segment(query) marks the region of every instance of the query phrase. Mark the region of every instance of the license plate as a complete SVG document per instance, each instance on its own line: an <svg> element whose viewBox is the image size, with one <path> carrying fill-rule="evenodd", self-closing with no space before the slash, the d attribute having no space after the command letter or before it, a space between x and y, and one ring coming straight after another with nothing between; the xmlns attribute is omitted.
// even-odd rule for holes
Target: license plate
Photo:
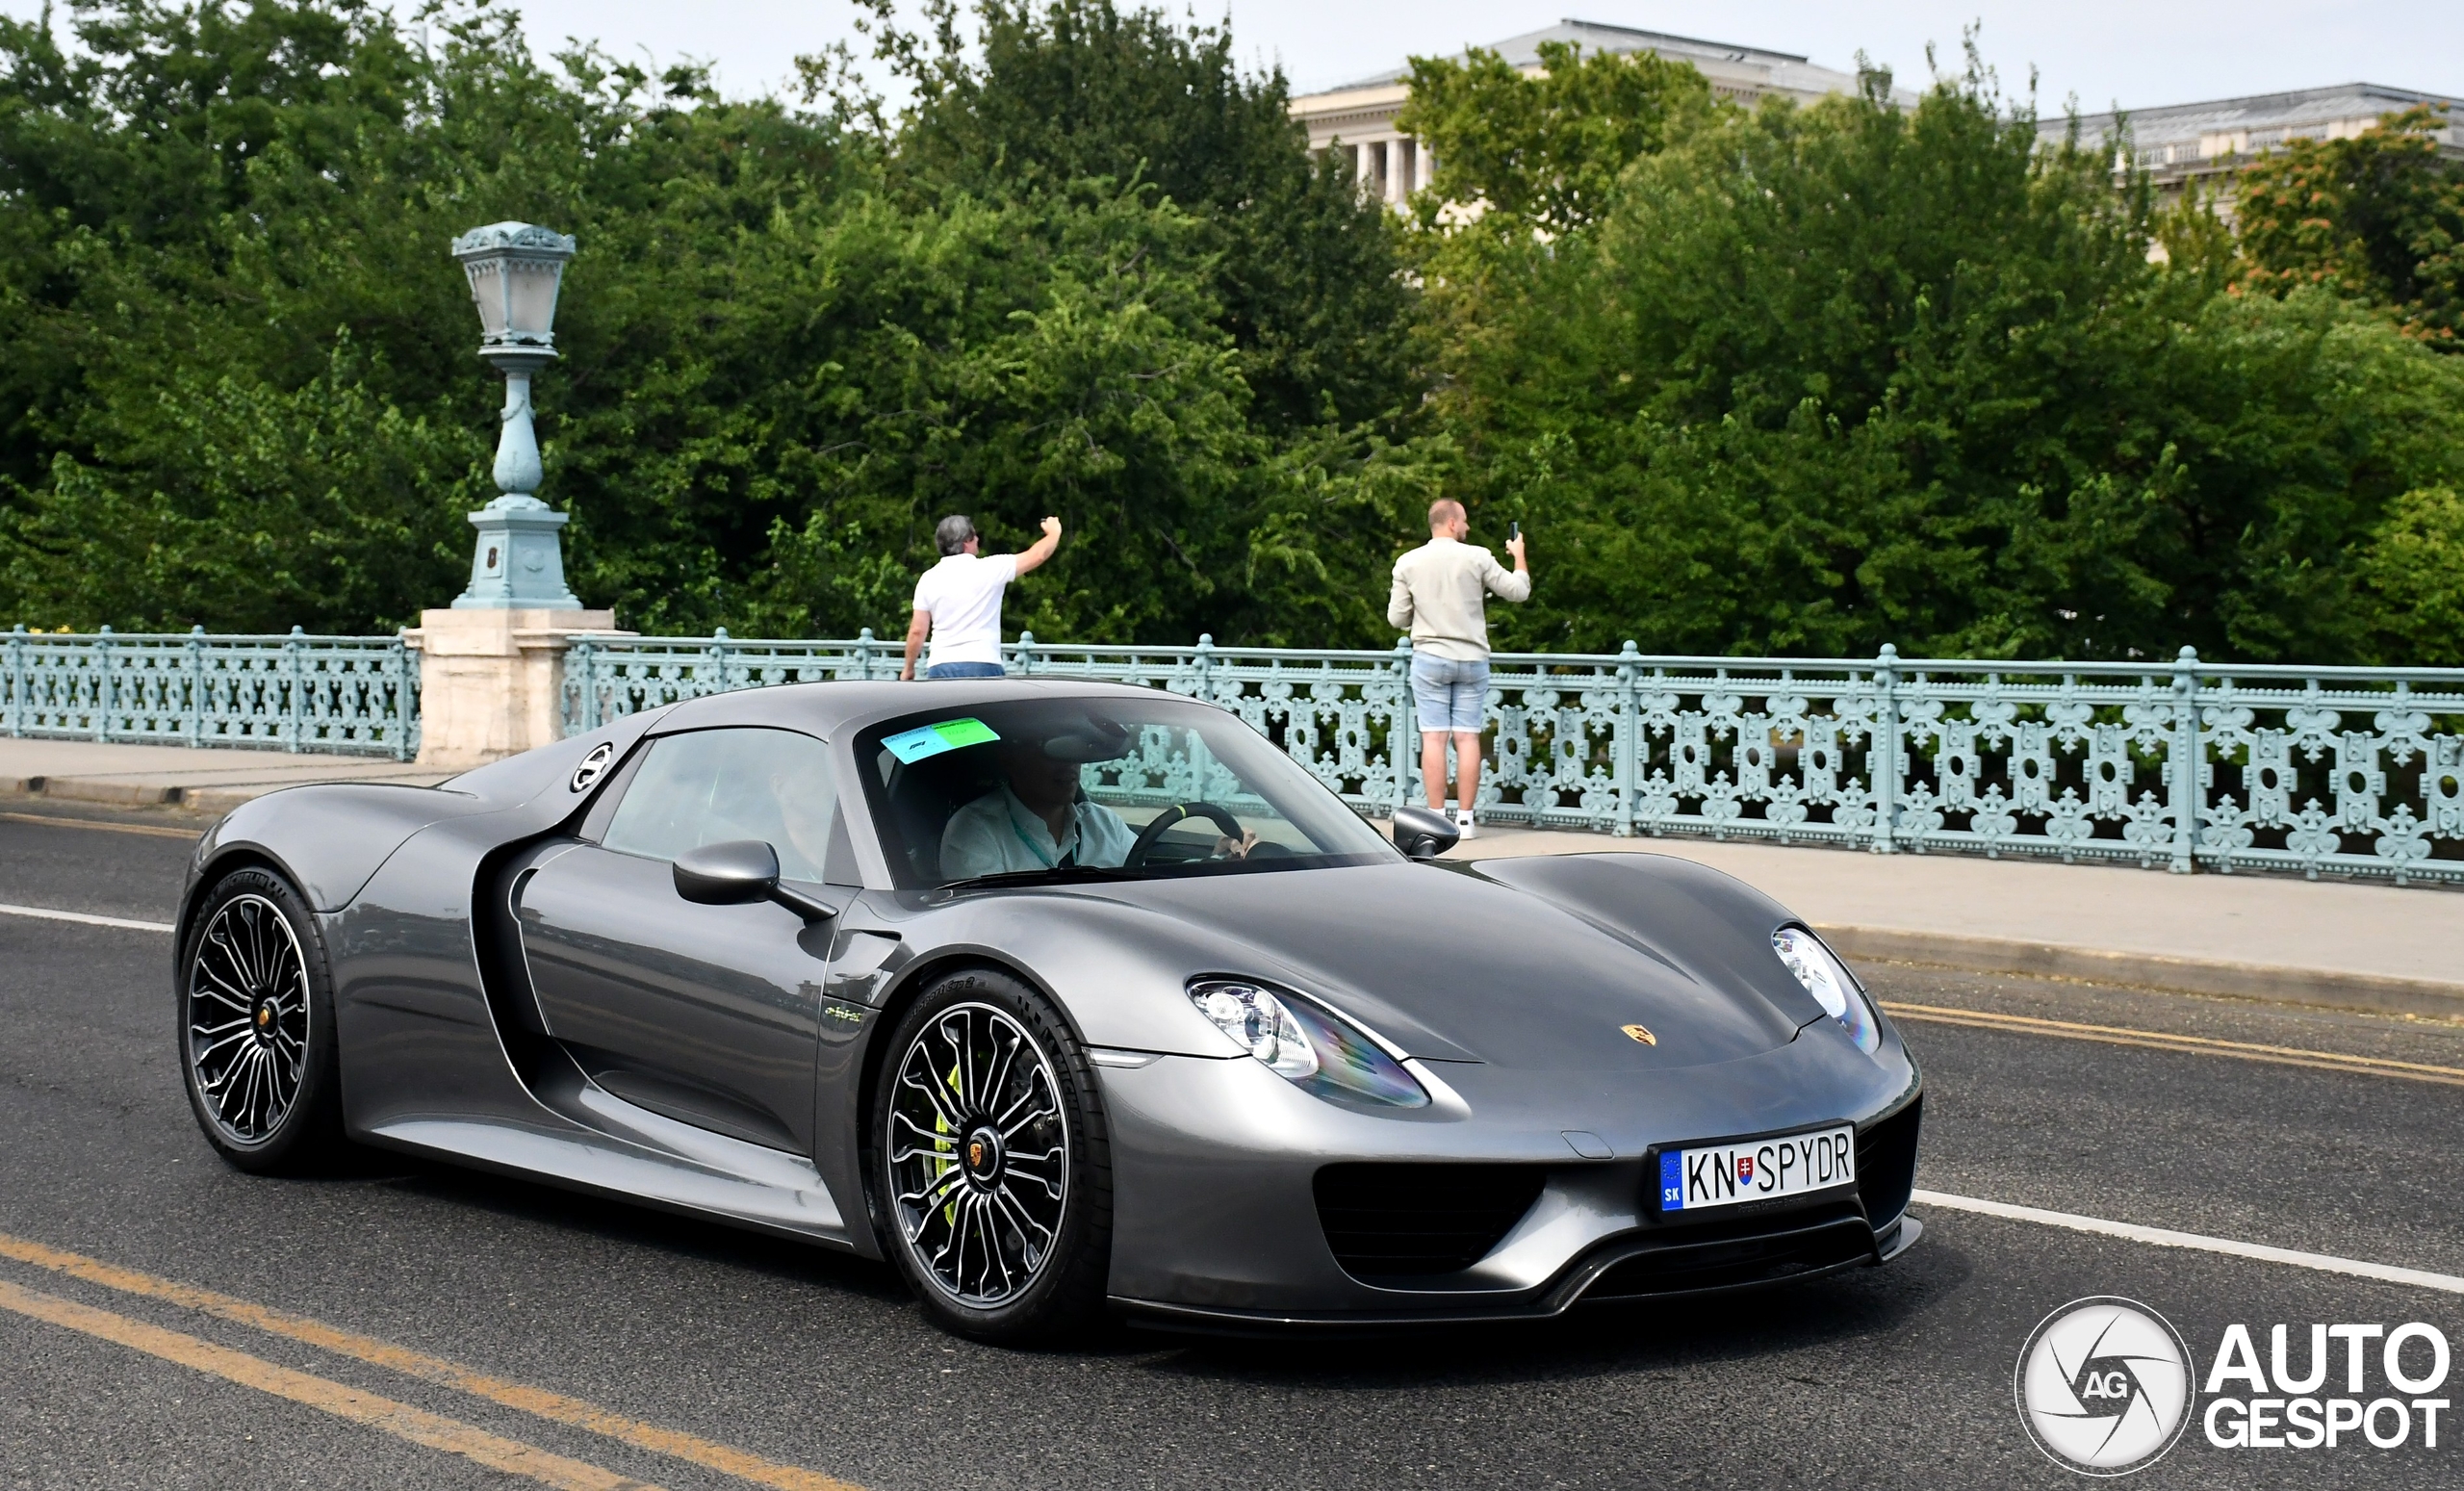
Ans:
<svg viewBox="0 0 2464 1491"><path fill-rule="evenodd" d="M1855 1132L1850 1125L1834 1129L1742 1143L1661 1151L1659 1158L1659 1210L1663 1213L1709 1209L1809 1193L1852 1184L1855 1179Z"/></svg>

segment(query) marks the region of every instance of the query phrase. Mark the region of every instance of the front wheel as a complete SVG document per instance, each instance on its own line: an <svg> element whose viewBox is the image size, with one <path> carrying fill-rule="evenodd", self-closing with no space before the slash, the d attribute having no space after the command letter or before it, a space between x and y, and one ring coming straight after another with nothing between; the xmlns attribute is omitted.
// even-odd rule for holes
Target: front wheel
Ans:
<svg viewBox="0 0 2464 1491"><path fill-rule="evenodd" d="M203 898L183 940L176 990L182 1069L194 1115L209 1143L232 1165L246 1171L272 1172L309 1169L343 1148L333 1001L322 945L310 909L290 884L265 869L247 866L223 876Z"/></svg>
<svg viewBox="0 0 2464 1491"><path fill-rule="evenodd" d="M941 978L907 1012L892 1032L874 1104L872 1149L888 1247L930 1314L944 1327L977 1339L1016 1344L1061 1339L1084 1330L1101 1315L1110 1252L1111 1181L1102 1108L1084 1051L1048 999L1014 977L977 969Z"/></svg>

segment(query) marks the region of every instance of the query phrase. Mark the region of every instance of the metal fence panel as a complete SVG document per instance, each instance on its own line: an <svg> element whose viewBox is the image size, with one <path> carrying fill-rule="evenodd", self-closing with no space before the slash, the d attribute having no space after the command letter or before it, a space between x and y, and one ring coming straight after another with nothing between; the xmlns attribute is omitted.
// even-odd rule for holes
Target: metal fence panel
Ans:
<svg viewBox="0 0 2464 1491"><path fill-rule="evenodd" d="M283 635L208 635L198 629L185 634L29 632L20 625L6 637L5 673L0 673L0 725L10 736L335 753L412 759L419 748L417 656L398 637Z"/></svg>
<svg viewBox="0 0 2464 1491"><path fill-rule="evenodd" d="M1620 835L1676 835L2135 864L2177 871L2260 869L2464 886L2464 671L2205 665L2189 650L2165 662L2087 663L1901 658L1887 646L1874 659L1644 656L1630 645L1620 655L1498 655L1493 657L1478 810L1482 820ZM1422 795L1406 644L1388 652L1189 647L1053 647L1027 635L1003 650L1012 675L1099 679L1167 689L1235 711L1356 807L1380 815ZM568 731L692 695L775 682L896 677L901 650L867 633L849 641L590 637L575 641L565 682Z"/></svg>

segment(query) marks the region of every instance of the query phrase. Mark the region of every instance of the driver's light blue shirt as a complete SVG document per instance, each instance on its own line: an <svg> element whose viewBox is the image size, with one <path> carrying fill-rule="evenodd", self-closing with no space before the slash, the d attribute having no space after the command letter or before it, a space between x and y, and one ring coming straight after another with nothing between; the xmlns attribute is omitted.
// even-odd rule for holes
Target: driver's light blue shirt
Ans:
<svg viewBox="0 0 2464 1491"><path fill-rule="evenodd" d="M1082 800L1074 804L1068 830L1057 844L1044 821L1024 805L1007 784L959 809L948 821L940 846L940 872L946 881L1055 867L1065 856L1074 855L1074 863L1098 867L1122 866L1136 837L1121 818L1108 808Z"/></svg>

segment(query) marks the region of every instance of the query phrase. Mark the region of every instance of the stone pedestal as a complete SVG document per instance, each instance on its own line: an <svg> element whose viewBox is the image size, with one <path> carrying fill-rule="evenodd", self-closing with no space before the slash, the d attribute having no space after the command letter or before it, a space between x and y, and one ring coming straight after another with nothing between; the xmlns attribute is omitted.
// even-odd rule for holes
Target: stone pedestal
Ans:
<svg viewBox="0 0 2464 1491"><path fill-rule="evenodd" d="M561 686L565 650L575 633L614 631L612 610L523 608L430 608L423 611L421 626L405 635L421 656L422 766L449 770L466 769L562 738Z"/></svg>

